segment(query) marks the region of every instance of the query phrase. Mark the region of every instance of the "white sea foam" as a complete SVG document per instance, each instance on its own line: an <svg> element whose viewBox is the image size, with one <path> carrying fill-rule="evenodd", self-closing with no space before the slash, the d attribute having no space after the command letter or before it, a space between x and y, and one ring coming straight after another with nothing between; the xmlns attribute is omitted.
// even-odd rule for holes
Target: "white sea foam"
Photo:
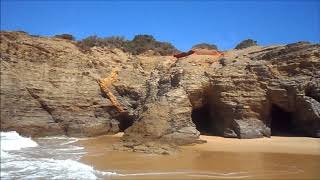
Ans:
<svg viewBox="0 0 320 180"><path fill-rule="evenodd" d="M18 133L14 131L9 131L11 132L1 132L1 150L5 150L3 151L10 150L19 150L23 148L34 147L38 146L38 144L30 138L23 137L18 134Z"/></svg>
<svg viewBox="0 0 320 180"><path fill-rule="evenodd" d="M38 143L29 138L20 136L17 132L12 131L10 132L1 132L1 168L0 179L84 179L88 180L95 179L99 179L103 176L116 175L118 174L114 172L103 172L97 171L92 167L76 161L85 153L84 148L72 145L69 144L75 142L79 139L64 137L47 137L37 139Z"/></svg>
<svg viewBox="0 0 320 180"><path fill-rule="evenodd" d="M78 138L74 138L65 136L45 136L47 137L42 137L38 139L47 139L45 140L58 139L65 140L65 139L69 140L73 139L77 139Z"/></svg>
<svg viewBox="0 0 320 180"><path fill-rule="evenodd" d="M64 151L77 150L81 150L85 148L83 147L73 146L69 148L66 148L56 149L60 151Z"/></svg>
<svg viewBox="0 0 320 180"><path fill-rule="evenodd" d="M6 159L12 156L11 154L10 156L10 154L6 152L1 149L0 151L1 155L1 159Z"/></svg>
<svg viewBox="0 0 320 180"><path fill-rule="evenodd" d="M14 171L4 172L7 174L1 174L1 178L13 177L20 178L30 179L37 178L64 179L96 179L95 171L92 167L78 162L70 159L64 160L58 160L45 158L37 159L38 160L32 159L25 159L21 158L23 159L18 161L12 161L2 164L2 169L17 169ZM24 175L27 174L27 176Z"/></svg>
<svg viewBox="0 0 320 180"><path fill-rule="evenodd" d="M61 145L66 145L74 143L78 141L78 139L71 139L73 140L69 140L68 142L61 143Z"/></svg>

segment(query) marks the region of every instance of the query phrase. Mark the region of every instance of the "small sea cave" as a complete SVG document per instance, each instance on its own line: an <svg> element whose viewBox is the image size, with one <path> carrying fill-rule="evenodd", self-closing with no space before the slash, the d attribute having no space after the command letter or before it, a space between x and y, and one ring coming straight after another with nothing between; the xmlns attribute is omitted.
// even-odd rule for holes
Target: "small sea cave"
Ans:
<svg viewBox="0 0 320 180"><path fill-rule="evenodd" d="M217 135L217 133L215 132L213 119L210 114L210 106L208 105L204 105L203 107L195 109L193 109L191 117L192 117L192 120L196 126L196 128L200 133L202 135Z"/></svg>
<svg viewBox="0 0 320 180"><path fill-rule="evenodd" d="M132 117L128 116L123 116L118 118L119 124L119 128L120 132L123 132L133 124L134 120Z"/></svg>
<svg viewBox="0 0 320 180"><path fill-rule="evenodd" d="M297 132L293 122L292 113L284 110L278 106L273 104L271 110L271 121L270 125L271 129L271 135L274 136L293 136L297 135Z"/></svg>

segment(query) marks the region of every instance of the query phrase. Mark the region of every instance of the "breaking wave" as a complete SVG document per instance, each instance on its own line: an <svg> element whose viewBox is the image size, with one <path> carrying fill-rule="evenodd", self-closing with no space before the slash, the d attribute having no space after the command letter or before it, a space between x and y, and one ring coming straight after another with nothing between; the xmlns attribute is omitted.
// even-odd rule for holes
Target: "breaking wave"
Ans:
<svg viewBox="0 0 320 180"><path fill-rule="evenodd" d="M85 154L84 148L72 145L71 143L76 142L77 138L59 137L53 137L39 138L35 141L30 138L21 136L12 130L11 132L1 132L1 172L0 179L59 179L99 179L103 176L110 175L116 175L116 173L108 172L101 172L96 170L92 167L79 162L81 155Z"/></svg>
<svg viewBox="0 0 320 180"><path fill-rule="evenodd" d="M10 131L12 132L1 132L1 150L5 150L3 151L10 150L20 150L23 148L34 147L38 146L38 144L30 138L23 137L14 131Z"/></svg>

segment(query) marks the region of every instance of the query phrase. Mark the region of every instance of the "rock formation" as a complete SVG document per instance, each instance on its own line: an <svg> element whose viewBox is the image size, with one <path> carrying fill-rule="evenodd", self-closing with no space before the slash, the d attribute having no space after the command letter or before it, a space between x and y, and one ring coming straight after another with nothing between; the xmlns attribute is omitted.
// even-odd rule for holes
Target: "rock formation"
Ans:
<svg viewBox="0 0 320 180"><path fill-rule="evenodd" d="M12 32L1 32L1 130L14 130L25 135L38 136L56 135L83 136L93 136L124 131L123 143L114 148L165 154L176 145L199 143L199 133L238 138L255 138L285 133L289 133L320 138L320 45L303 42L285 45L263 47L254 46L239 50L226 51L221 54L200 55L196 53L180 59L170 56L162 56L151 54L134 55L115 49L93 47L90 52L85 53L79 50L74 41L57 38L33 37L24 33Z"/></svg>
<svg viewBox="0 0 320 180"><path fill-rule="evenodd" d="M182 52L174 55L174 57L179 58L187 57L188 56L195 53L195 51L191 50L187 52Z"/></svg>

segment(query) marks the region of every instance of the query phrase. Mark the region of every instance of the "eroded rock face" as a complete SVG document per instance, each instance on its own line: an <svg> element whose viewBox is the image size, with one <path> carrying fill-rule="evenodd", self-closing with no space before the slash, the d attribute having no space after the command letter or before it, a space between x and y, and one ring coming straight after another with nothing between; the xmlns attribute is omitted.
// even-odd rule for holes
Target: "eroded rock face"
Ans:
<svg viewBox="0 0 320 180"><path fill-rule="evenodd" d="M71 136L93 136L110 133L115 133L119 131L121 115L113 105L109 99L104 96L99 87L98 80L108 77L114 68L121 69L126 69L125 74L120 70L116 85L111 88L113 92L115 88L119 89L113 93L121 96L121 104L127 109L131 117L132 108L129 101L134 98L137 98L145 88L143 86L145 77L139 61L119 50L108 50L95 48L91 54L83 54L72 42L60 39L52 38L39 38L31 37L25 34L10 32L1 32L1 130L14 130L26 135L39 136L65 134ZM132 80L128 81L126 76L130 76ZM125 85L128 92L122 90ZM129 94L128 97L124 94Z"/></svg>
<svg viewBox="0 0 320 180"><path fill-rule="evenodd" d="M22 33L10 32L1 32L1 130L15 130L25 135L40 136L65 134L71 136L93 136L124 131L123 143L114 148L119 149L130 149L135 151L148 152L148 148L152 152L166 154L177 145L199 143L199 133L238 138L255 138L273 135L277 122L281 126L306 136L319 137L320 107L320 45L303 42L281 46L259 47L255 46L240 50L227 51L218 55L197 55L196 53L178 60L171 56L160 56L151 54L134 56L115 49L92 48L91 53L84 53L78 50L74 42L55 38L32 37ZM287 125L280 119L285 115Z"/></svg>

